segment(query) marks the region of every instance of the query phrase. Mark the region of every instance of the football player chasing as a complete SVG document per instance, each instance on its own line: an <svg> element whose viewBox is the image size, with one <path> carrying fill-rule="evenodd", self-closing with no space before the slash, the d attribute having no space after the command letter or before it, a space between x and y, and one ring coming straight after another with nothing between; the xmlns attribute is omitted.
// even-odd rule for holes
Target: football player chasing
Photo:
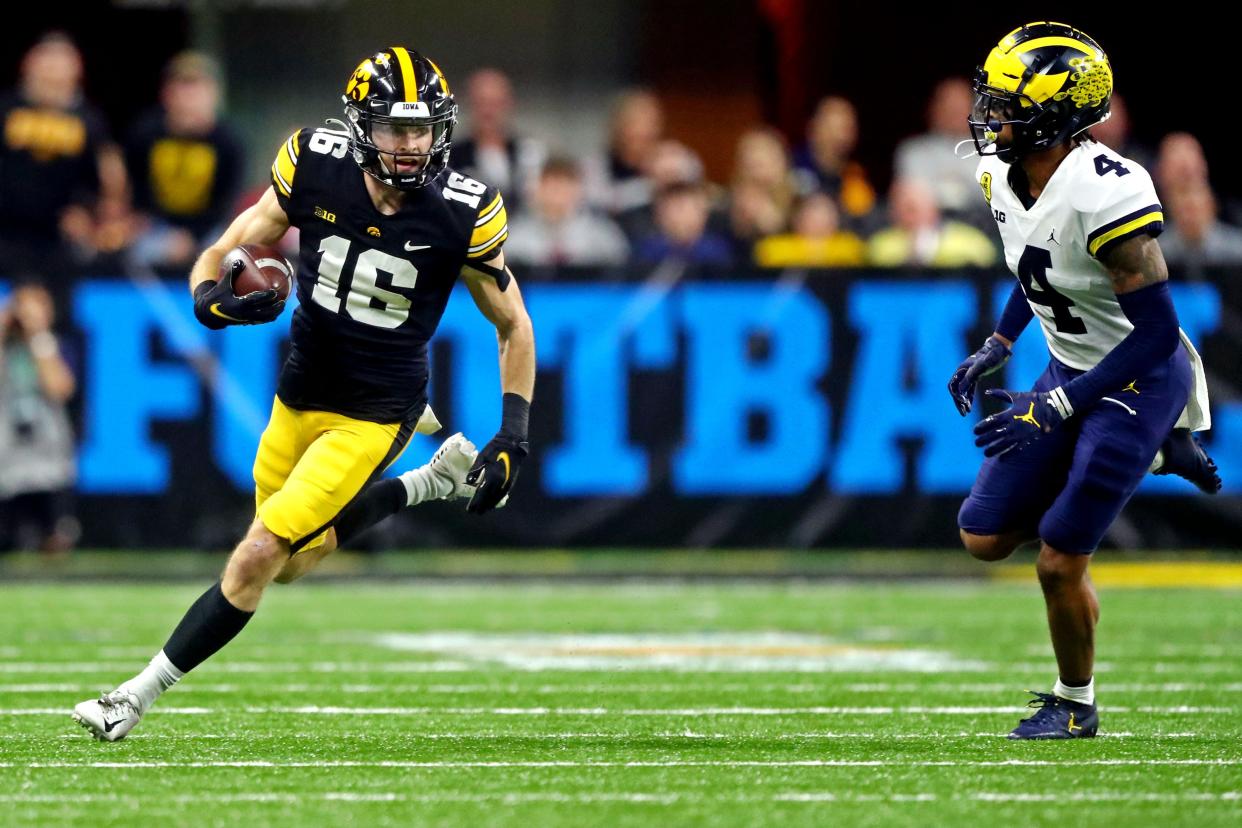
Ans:
<svg viewBox="0 0 1242 828"><path fill-rule="evenodd" d="M507 236L507 215L499 192L447 167L457 108L441 69L415 51L395 45L363 61L348 80L344 98L346 120L336 129L301 129L283 144L272 167L272 185L256 205L243 212L195 264L190 279L197 318L209 328L270 322L280 315L284 303L273 290L234 297L232 275L216 281L221 260L241 243L275 244L291 226L300 229L300 263L296 277L299 303L291 322L291 349L281 371L270 421L262 436L254 465L257 516L217 582L191 606L164 646L143 671L108 694L75 706L73 717L99 740L115 741L127 735L164 691L235 637L252 617L268 584L296 580L341 544L402 508L433 499L469 498L468 511L482 514L504 503L527 453L527 423L535 376L534 333L518 287L500 250ZM376 479L401 453L414 430L429 434L440 427L427 403L428 342L460 277L481 312L495 326L499 343L503 414L499 433L479 452L459 433L446 440L428 464L391 480Z"/></svg>
<svg viewBox="0 0 1242 828"><path fill-rule="evenodd" d="M1029 705L1036 710L1009 735L1016 739L1094 737L1099 723L1093 683L1094 633L1100 608L1087 570L1091 554L1147 472L1182 475L1210 494L1221 488L1215 466L1191 434L1210 427L1206 382L1199 355L1179 326L1157 237L1163 228L1162 209L1147 171L1091 138L1088 129L1108 118L1113 81L1110 63L1099 45L1084 33L1061 23L1039 22L1012 31L991 52L974 80L976 100L969 123L979 155L978 178L1001 234L1007 265L1019 278L991 337L954 373L948 388L962 416L970 412L978 379L1002 367L1013 344L1033 317L1039 320L1052 358L1031 391L988 390L1007 407L981 420L973 429L986 457L959 515L960 536L968 552L982 561L1001 561L1026 541L1041 540L1037 564L1059 675L1051 693L1037 693Z"/></svg>

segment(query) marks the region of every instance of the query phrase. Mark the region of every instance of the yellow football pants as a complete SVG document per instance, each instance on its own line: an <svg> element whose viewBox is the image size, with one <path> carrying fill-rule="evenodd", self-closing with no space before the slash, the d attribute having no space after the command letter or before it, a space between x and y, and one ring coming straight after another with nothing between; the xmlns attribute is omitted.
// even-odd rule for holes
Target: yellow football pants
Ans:
<svg viewBox="0 0 1242 828"><path fill-rule="evenodd" d="M293 553L322 545L328 529L343 510L371 480L375 478L400 456L415 429L403 423L379 424L324 411L290 409L276 397L269 422L261 438L254 465L256 515L270 532L290 542Z"/></svg>

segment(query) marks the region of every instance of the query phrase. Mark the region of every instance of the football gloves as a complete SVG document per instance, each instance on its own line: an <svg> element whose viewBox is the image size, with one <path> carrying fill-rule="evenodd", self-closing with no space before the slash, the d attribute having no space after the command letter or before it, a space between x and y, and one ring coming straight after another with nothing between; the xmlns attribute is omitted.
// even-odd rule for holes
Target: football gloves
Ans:
<svg viewBox="0 0 1242 828"><path fill-rule="evenodd" d="M238 259L233 262L227 278L216 281L206 281L199 284L194 293L194 312L198 321L209 329L218 330L231 325L249 325L266 323L275 320L284 309L285 300L279 298L276 290L254 291L242 297L234 296L233 279L245 266L244 260Z"/></svg>
<svg viewBox="0 0 1242 828"><path fill-rule="evenodd" d="M988 396L1008 402L1009 407L980 421L974 428L976 446L983 448L986 457L994 457L1018 448L1054 430L1073 412L1058 396L1065 397L1059 387L1046 392L1013 392L1000 389L991 389L985 392Z"/></svg>
<svg viewBox="0 0 1242 828"><path fill-rule="evenodd" d="M508 494L514 485L522 462L529 453L529 442L518 439L502 430L481 450L466 477L466 483L477 487L467 506L467 511L474 514L483 514L497 507Z"/></svg>
<svg viewBox="0 0 1242 828"><path fill-rule="evenodd" d="M948 383L948 389L959 412L963 417L971 411L977 383L980 378L993 373L1001 368L1008 360L1012 353L1009 347L993 336L989 336L981 348L960 364Z"/></svg>

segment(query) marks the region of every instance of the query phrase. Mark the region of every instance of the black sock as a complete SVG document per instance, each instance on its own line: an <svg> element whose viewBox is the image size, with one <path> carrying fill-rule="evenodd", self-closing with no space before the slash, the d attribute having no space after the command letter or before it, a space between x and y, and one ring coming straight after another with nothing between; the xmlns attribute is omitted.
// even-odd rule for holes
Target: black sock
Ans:
<svg viewBox="0 0 1242 828"><path fill-rule="evenodd" d="M237 635L255 613L238 609L229 602L222 592L221 583L217 582L195 601L176 628L163 648L163 652L178 670L187 673L219 650Z"/></svg>
<svg viewBox="0 0 1242 828"><path fill-rule="evenodd" d="M1087 687L1091 682L1090 678L1080 681L1067 681L1062 678L1060 678L1061 683L1067 687L1072 687L1076 688L1081 687Z"/></svg>
<svg viewBox="0 0 1242 828"><path fill-rule="evenodd" d="M393 478L375 482L368 486L342 511L334 524L338 548L387 517L403 509L407 504L408 495L405 486L399 478Z"/></svg>

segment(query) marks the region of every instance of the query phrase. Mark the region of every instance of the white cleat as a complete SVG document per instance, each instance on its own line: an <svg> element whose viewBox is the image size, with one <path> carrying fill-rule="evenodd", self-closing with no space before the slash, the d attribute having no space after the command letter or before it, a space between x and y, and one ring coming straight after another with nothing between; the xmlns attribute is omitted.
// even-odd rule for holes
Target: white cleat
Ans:
<svg viewBox="0 0 1242 828"><path fill-rule="evenodd" d="M465 482L466 475L476 459L478 453L474 444L459 432L447 438L434 454L427 465L407 474L415 474L426 468L429 473L426 478L431 485L435 498L448 500L472 497L476 488Z"/></svg>
<svg viewBox="0 0 1242 828"><path fill-rule="evenodd" d="M137 697L121 690L115 690L110 693L101 694L99 699L85 701L76 705L71 717L98 740L113 742L124 738L140 721L142 714L139 708Z"/></svg>

